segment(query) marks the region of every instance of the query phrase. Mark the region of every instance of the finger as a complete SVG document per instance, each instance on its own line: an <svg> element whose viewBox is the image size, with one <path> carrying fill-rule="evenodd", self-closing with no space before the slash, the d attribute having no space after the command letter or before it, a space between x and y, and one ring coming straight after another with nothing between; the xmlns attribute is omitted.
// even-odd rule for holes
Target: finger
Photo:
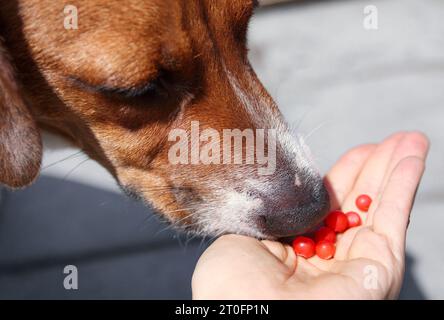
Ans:
<svg viewBox="0 0 444 320"><path fill-rule="evenodd" d="M377 194L379 194L383 188L395 165L404 157L411 155L421 155L424 148L422 140L427 139L421 134L413 132L411 133L400 133L390 137L383 142L372 155L364 170L368 170L369 167L380 165L383 170L372 170L367 173L363 172L359 179L367 179L381 185L377 191L372 191L371 188L358 186L358 184L365 185L361 182L357 182L355 188L359 190L352 193L350 198L344 205L344 211L352 210L359 213L364 224L368 226L372 225L373 212L379 201ZM367 214L356 209L355 200L358 194L370 194L373 200L372 206ZM360 228L354 228L346 232L339 240L338 243L345 244L351 243ZM336 256L340 259L346 256L349 249L349 245L338 245ZM370 175L370 172L379 172L379 174ZM382 159L378 159L375 157L382 157ZM385 171L384 166L387 168Z"/></svg>
<svg viewBox="0 0 444 320"><path fill-rule="evenodd" d="M342 156L338 162L334 165L325 178L325 184L330 194L331 208L334 209L338 209L355 183L357 177L369 155L373 152L376 146L373 144L365 144L352 149Z"/></svg>
<svg viewBox="0 0 444 320"><path fill-rule="evenodd" d="M403 159L410 156L417 157L421 159L425 159L427 155L429 147L429 142L427 137L423 133L417 132L409 132L401 139L399 143L395 149L390 161L389 165L384 177L382 185L382 190L385 188L392 173L395 168L399 163ZM372 225L374 207L375 209L378 205L380 198L375 198L373 204L373 210L370 210L367 219L367 225Z"/></svg>
<svg viewBox="0 0 444 320"><path fill-rule="evenodd" d="M410 214L418 185L423 174L425 166L424 159L414 156L405 158L398 163L389 179L379 204L374 214L373 221L373 230L378 233L385 236L388 240L396 257L401 260L404 254L406 231Z"/></svg>
<svg viewBox="0 0 444 320"><path fill-rule="evenodd" d="M366 221L366 214L356 209L355 200L360 194L367 194L373 199L375 199L381 191L383 180L395 148L406 134L405 132L401 132L392 135L386 139L380 144L377 146L366 162L354 185L352 190L345 199L343 206L344 211L357 211L361 216L362 221Z"/></svg>
<svg viewBox="0 0 444 320"><path fill-rule="evenodd" d="M279 242L266 240L262 240L261 242L278 260L289 268L289 270L294 271L296 267L296 256L292 247Z"/></svg>

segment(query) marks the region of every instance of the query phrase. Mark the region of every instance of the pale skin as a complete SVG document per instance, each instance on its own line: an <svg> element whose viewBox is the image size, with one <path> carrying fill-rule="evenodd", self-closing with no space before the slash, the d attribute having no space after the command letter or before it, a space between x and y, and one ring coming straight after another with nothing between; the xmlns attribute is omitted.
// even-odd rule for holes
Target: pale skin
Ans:
<svg viewBox="0 0 444 320"><path fill-rule="evenodd" d="M193 299L392 299L397 298L402 284L405 265L405 243L410 214L418 185L422 176L429 147L428 139L422 134L417 132L402 132L392 135L379 144L369 144L356 147L348 152L335 164L326 177L332 199L332 208L340 208L345 211L357 211L354 201L359 194L368 194L373 198L373 202L368 213L360 213L363 222L362 226L348 230L338 238L335 257L330 260L323 260L317 257L306 259L295 255L291 247L279 242L265 240L261 241L249 237L234 235L221 236L202 255L195 269L192 282Z"/></svg>

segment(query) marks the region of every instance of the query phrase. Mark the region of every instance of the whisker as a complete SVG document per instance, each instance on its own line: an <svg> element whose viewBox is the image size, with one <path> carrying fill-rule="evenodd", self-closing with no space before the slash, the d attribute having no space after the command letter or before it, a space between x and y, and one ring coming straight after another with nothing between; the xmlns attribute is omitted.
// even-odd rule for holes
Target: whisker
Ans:
<svg viewBox="0 0 444 320"><path fill-rule="evenodd" d="M187 207L189 208L184 208L168 211L163 212L166 214L182 211L185 211L195 209L194 207Z"/></svg>
<svg viewBox="0 0 444 320"><path fill-rule="evenodd" d="M292 126L291 124L290 127L292 130L292 131L297 132L300 128L300 127L305 119L306 119L311 112L313 112L314 108L308 108L308 109L304 111L301 117L297 120L292 122ZM294 125L295 121L297 123Z"/></svg>
<svg viewBox="0 0 444 320"><path fill-rule="evenodd" d="M85 153L83 152L85 151L81 150L77 152L68 156L62 159L56 161L52 163L47 165L40 170L43 171L60 163L66 161L70 159L75 158Z"/></svg>
<svg viewBox="0 0 444 320"><path fill-rule="evenodd" d="M204 244L205 244L206 235L203 235L199 245L198 248L200 250L202 249Z"/></svg>
<svg viewBox="0 0 444 320"><path fill-rule="evenodd" d="M325 121L319 125L317 126L308 133L309 134L304 135L304 140L306 140L307 141L310 137L312 135L317 131L323 127L327 124L332 122L331 120L327 120Z"/></svg>
<svg viewBox="0 0 444 320"><path fill-rule="evenodd" d="M141 191L157 191L170 190L174 188L170 186L154 186L152 187L143 187L137 188Z"/></svg>
<svg viewBox="0 0 444 320"><path fill-rule="evenodd" d="M166 231L167 230L171 229L175 227L179 227L178 223L179 224L182 220L183 221L188 218L198 213L196 212L194 212L176 221L171 222L171 224L155 233L156 236L162 232Z"/></svg>
<svg viewBox="0 0 444 320"><path fill-rule="evenodd" d="M67 179L70 174L72 173L83 164L90 160L89 156L88 158L84 160L79 163L64 176L62 180L63 180Z"/></svg>
<svg viewBox="0 0 444 320"><path fill-rule="evenodd" d="M195 238L197 237L197 233L193 233L191 237L186 239L185 243L185 247Z"/></svg>

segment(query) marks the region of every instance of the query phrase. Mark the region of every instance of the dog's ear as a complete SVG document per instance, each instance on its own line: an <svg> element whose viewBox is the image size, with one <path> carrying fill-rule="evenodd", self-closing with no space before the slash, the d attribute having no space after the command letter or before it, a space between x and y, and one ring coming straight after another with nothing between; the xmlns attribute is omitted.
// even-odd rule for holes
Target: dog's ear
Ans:
<svg viewBox="0 0 444 320"><path fill-rule="evenodd" d="M22 93L13 68L12 63L4 46L0 37L0 183L13 188L23 187L33 182L39 173L42 156L42 144L39 130Z"/></svg>

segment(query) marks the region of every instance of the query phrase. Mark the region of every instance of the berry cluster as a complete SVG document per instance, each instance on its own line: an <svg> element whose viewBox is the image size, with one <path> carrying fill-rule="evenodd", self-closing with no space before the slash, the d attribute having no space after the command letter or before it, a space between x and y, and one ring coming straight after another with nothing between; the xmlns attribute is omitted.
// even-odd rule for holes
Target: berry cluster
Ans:
<svg viewBox="0 0 444 320"><path fill-rule="evenodd" d="M294 239L292 245L296 254L305 258L312 258L315 254L319 257L327 260L333 258L336 250L335 244L337 235L337 233L344 233L347 229L360 226L362 222L359 214L353 211L346 213L339 210L331 211L324 221L325 226L320 227L314 234L314 241L312 238L305 236L299 236ZM355 203L358 209L363 212L367 212L371 204L372 200L368 195L359 195L356 200Z"/></svg>

